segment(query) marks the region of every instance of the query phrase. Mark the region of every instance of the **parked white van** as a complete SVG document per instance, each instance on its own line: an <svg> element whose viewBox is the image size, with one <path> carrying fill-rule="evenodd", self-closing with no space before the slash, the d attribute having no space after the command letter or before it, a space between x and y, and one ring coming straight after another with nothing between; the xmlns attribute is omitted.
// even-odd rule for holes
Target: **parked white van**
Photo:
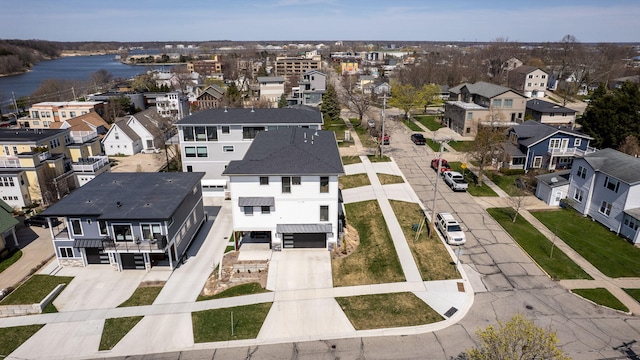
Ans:
<svg viewBox="0 0 640 360"><path fill-rule="evenodd" d="M435 223L437 228L438 228L444 237L446 242L451 245L461 245L466 242L466 238L464 232L459 224L450 213L443 212L437 214Z"/></svg>

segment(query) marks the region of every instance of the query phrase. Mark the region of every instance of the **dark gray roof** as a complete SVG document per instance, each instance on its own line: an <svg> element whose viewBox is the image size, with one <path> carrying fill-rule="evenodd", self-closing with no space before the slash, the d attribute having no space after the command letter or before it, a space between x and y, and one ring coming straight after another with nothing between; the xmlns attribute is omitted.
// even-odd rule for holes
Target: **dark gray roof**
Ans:
<svg viewBox="0 0 640 360"><path fill-rule="evenodd" d="M247 109L243 108L221 109L209 109L197 112L182 119L177 122L178 125L196 125L219 124L223 125L244 124L322 124L322 115L319 110L309 107L293 107L289 108L265 108Z"/></svg>
<svg viewBox="0 0 640 360"><path fill-rule="evenodd" d="M485 82L477 82L473 84L467 84L465 85L471 94L477 94L489 99L507 92L512 91L516 94L515 90L505 87Z"/></svg>
<svg viewBox="0 0 640 360"><path fill-rule="evenodd" d="M135 141L141 139L139 135L129 126L125 120L121 120L116 122L112 125L112 129L117 128L121 130L126 136L130 138L131 141Z"/></svg>
<svg viewBox="0 0 640 360"><path fill-rule="evenodd" d="M169 219L187 195L193 190L194 186L199 186L204 173L176 172L146 173L115 173L107 172L98 176L80 188L74 191L44 211L42 216L95 216L99 219L110 220L120 220Z"/></svg>
<svg viewBox="0 0 640 360"><path fill-rule="evenodd" d="M70 130L66 129L38 129L20 128L18 129L0 129L0 142L10 142L14 143L29 142L38 142L47 139L51 137L70 132Z"/></svg>
<svg viewBox="0 0 640 360"><path fill-rule="evenodd" d="M345 173L343 167L335 135L332 131L316 131L312 129L296 128L286 128L260 132L256 137L242 160L230 162L223 175L337 175Z"/></svg>
<svg viewBox="0 0 640 360"><path fill-rule="evenodd" d="M562 132L568 134L578 137L591 140L592 138L578 131L565 127L558 128L531 120L525 121L525 123L513 126L512 130L517 135L519 144L520 144L528 147L558 132Z"/></svg>
<svg viewBox="0 0 640 360"><path fill-rule="evenodd" d="M583 158L594 170L605 174L631 185L640 183L640 159L626 154L610 148L606 148L586 155Z"/></svg>
<svg viewBox="0 0 640 360"><path fill-rule="evenodd" d="M526 102L526 106L528 110L529 109L539 112L546 113L575 113L578 111L553 103L538 99L533 99Z"/></svg>
<svg viewBox="0 0 640 360"><path fill-rule="evenodd" d="M258 82L261 83L280 83L285 81L284 77L280 76L269 76L265 77L257 77Z"/></svg>
<svg viewBox="0 0 640 360"><path fill-rule="evenodd" d="M532 72L536 70L540 70L538 67L526 65L522 65L518 67L517 67L511 71L514 72L522 74L527 74Z"/></svg>
<svg viewBox="0 0 640 360"><path fill-rule="evenodd" d="M560 171L555 172L536 176L536 179L540 182L542 182L551 187L555 187L564 185L569 184L569 180L571 172L571 170L566 170Z"/></svg>
<svg viewBox="0 0 640 360"><path fill-rule="evenodd" d="M527 156L520 149L520 148L509 141L508 141L503 144L503 148L504 152L512 157L520 157Z"/></svg>

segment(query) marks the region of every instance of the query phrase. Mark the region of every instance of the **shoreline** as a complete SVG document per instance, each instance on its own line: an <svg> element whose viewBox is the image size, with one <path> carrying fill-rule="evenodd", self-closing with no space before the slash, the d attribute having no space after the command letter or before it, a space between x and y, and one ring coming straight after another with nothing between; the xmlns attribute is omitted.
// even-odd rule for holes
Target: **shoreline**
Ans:
<svg viewBox="0 0 640 360"><path fill-rule="evenodd" d="M120 52L117 50L104 50L94 51L72 50L63 50L60 55L60 57L84 56L98 56L114 54L118 54Z"/></svg>

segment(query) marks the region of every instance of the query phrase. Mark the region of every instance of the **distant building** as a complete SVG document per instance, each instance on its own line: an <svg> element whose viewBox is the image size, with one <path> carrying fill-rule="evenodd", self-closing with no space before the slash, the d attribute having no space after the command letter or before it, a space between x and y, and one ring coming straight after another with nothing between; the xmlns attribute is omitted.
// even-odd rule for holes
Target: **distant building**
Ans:
<svg viewBox="0 0 640 360"><path fill-rule="evenodd" d="M510 87L522 93L529 98L543 98L548 85L548 74L544 71L536 67L524 65L522 65L509 72L508 77L508 82Z"/></svg>
<svg viewBox="0 0 640 360"><path fill-rule="evenodd" d="M526 110L526 114L530 116L534 120L541 123L553 126L560 126L571 127L575 126L577 111L557 104L539 99L532 99L527 101Z"/></svg>
<svg viewBox="0 0 640 360"><path fill-rule="evenodd" d="M277 107L280 97L284 94L285 82L285 78L281 76L271 76L267 77L257 77L259 88L259 100L267 102L269 105L269 107Z"/></svg>
<svg viewBox="0 0 640 360"><path fill-rule="evenodd" d="M103 101L70 101L68 102L43 102L34 104L28 109L29 115L18 120L19 126L25 128L48 129L53 122L59 122L94 111L102 116L105 110Z"/></svg>

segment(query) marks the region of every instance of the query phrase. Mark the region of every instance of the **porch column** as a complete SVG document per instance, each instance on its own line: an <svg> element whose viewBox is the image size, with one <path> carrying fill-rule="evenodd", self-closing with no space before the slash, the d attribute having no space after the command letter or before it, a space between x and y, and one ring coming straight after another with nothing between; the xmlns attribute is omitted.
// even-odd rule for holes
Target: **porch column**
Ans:
<svg viewBox="0 0 640 360"><path fill-rule="evenodd" d="M173 259L171 250L169 249L167 252L169 259L170 266L173 270L174 268L173 263Z"/></svg>
<svg viewBox="0 0 640 360"><path fill-rule="evenodd" d="M11 232L14 240L14 244L17 248L19 245L16 234L15 229L15 227L12 227Z"/></svg>

